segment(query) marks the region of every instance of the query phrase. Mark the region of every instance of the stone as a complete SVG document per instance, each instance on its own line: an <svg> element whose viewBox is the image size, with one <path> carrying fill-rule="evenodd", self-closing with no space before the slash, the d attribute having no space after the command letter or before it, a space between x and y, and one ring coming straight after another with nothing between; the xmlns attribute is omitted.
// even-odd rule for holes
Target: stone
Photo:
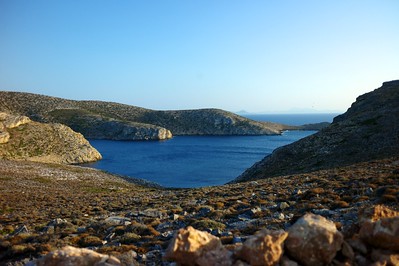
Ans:
<svg viewBox="0 0 399 266"><path fill-rule="evenodd" d="M46 225L48 226L52 226L54 227L63 225L68 223L66 219L58 218L52 220Z"/></svg>
<svg viewBox="0 0 399 266"><path fill-rule="evenodd" d="M342 247L342 254L351 261L353 261L355 257L355 254L353 249L350 244L345 241L344 240Z"/></svg>
<svg viewBox="0 0 399 266"><path fill-rule="evenodd" d="M8 143L8 142L10 138L10 134L8 132L4 131L1 131L0 129L0 144L3 144Z"/></svg>
<svg viewBox="0 0 399 266"><path fill-rule="evenodd" d="M394 253L389 251L377 249L373 249L371 253L371 259L376 263L372 265L399 265L399 253Z"/></svg>
<svg viewBox="0 0 399 266"><path fill-rule="evenodd" d="M356 237L351 238L353 239L348 239L347 242L353 249L363 254L367 254L368 252L367 246L361 241L357 235L356 236Z"/></svg>
<svg viewBox="0 0 399 266"><path fill-rule="evenodd" d="M292 260L286 256L284 256L281 258L280 265L283 266L298 266L298 263Z"/></svg>
<svg viewBox="0 0 399 266"><path fill-rule="evenodd" d="M277 212L273 214L273 216L275 219L284 220L285 219L285 215L282 213Z"/></svg>
<svg viewBox="0 0 399 266"><path fill-rule="evenodd" d="M366 221L369 221L374 222L382 218L389 218L399 216L399 212L391 209L383 205L377 205L370 208L364 208L359 211L359 220L360 224Z"/></svg>
<svg viewBox="0 0 399 266"><path fill-rule="evenodd" d="M287 237L288 233L281 230L277 231L271 231L264 229L255 234L255 235L247 239L241 247L237 251L235 255L240 259L247 262L251 265L264 265L268 266L275 265L279 262L282 256L284 251L283 246L284 241Z"/></svg>
<svg viewBox="0 0 399 266"><path fill-rule="evenodd" d="M105 219L106 224L107 223L113 225L130 225L131 223L129 218L117 216L111 216Z"/></svg>
<svg viewBox="0 0 399 266"><path fill-rule="evenodd" d="M3 123L5 127L10 129L15 128L21 125L26 124L32 121L27 117L25 116L18 116L8 115L8 116L4 121Z"/></svg>
<svg viewBox="0 0 399 266"><path fill-rule="evenodd" d="M4 112L0 112L0 121L4 121L8 116L8 114Z"/></svg>
<svg viewBox="0 0 399 266"><path fill-rule="evenodd" d="M13 235L16 235L25 233L29 233L29 232L28 228L24 225L23 225L19 227L13 232L12 236Z"/></svg>
<svg viewBox="0 0 399 266"><path fill-rule="evenodd" d="M321 216L309 213L299 219L288 231L289 234L285 242L286 250L290 256L299 262L305 265L324 265L330 263L341 248L343 241L343 236L337 229L334 223Z"/></svg>
<svg viewBox="0 0 399 266"><path fill-rule="evenodd" d="M379 248L392 250L399 251L399 216L395 216L397 217L382 218L374 222L371 220L363 222L360 229L359 234L361 239L372 246Z"/></svg>
<svg viewBox="0 0 399 266"><path fill-rule="evenodd" d="M28 263L27 266L68 266L72 265L77 266L100 266L121 265L120 261L116 257L100 254L91 250L87 249L83 249L67 246L60 250L54 251L41 258L34 261Z"/></svg>
<svg viewBox="0 0 399 266"><path fill-rule="evenodd" d="M278 208L281 210L283 210L290 207L290 205L286 202L281 202L278 204Z"/></svg>
<svg viewBox="0 0 399 266"><path fill-rule="evenodd" d="M184 265L232 265L231 253L226 250L222 245L221 241L216 237L208 233L197 230L190 226L185 229L180 229L173 238L166 251L165 259L172 260L179 264Z"/></svg>

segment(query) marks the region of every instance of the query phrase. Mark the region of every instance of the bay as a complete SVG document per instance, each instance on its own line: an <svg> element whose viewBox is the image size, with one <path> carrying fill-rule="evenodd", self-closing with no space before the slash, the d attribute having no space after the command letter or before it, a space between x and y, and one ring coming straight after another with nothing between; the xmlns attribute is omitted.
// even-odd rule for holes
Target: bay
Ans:
<svg viewBox="0 0 399 266"><path fill-rule="evenodd" d="M270 136L176 136L167 141L122 141L100 140L90 140L91 144L103 155L103 159L97 162L83 165L117 174L145 179L159 184L166 187L187 188L221 185L233 180L248 168L280 146L286 145L316 132L314 131L286 131L282 135Z"/></svg>

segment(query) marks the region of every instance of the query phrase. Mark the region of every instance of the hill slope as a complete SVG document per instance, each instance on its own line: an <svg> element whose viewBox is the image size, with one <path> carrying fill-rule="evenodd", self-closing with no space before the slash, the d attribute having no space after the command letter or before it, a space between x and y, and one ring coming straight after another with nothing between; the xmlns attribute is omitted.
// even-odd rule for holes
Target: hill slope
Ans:
<svg viewBox="0 0 399 266"><path fill-rule="evenodd" d="M0 91L0 111L25 115L37 121L62 123L83 134L86 138L128 140L155 139L167 139L172 137L172 133L176 135L257 135L278 134L287 127L279 124L258 122L222 110L211 109L173 111L157 111L116 103L96 101L76 101L28 93Z"/></svg>
<svg viewBox="0 0 399 266"><path fill-rule="evenodd" d="M251 167L234 181L239 182L249 180L260 179L273 176L307 172L321 169L325 169L378 159L399 155L399 80L383 83L382 87L358 97L346 113L335 118L332 124L319 132L289 145L276 149L273 153Z"/></svg>
<svg viewBox="0 0 399 266"><path fill-rule="evenodd" d="M51 163L62 163L69 164L91 162L101 159L100 153L90 145L88 141L80 134L75 132L67 126L60 124L32 122L28 117L22 116L15 116L4 113L0 113L0 158L19 160L37 161Z"/></svg>

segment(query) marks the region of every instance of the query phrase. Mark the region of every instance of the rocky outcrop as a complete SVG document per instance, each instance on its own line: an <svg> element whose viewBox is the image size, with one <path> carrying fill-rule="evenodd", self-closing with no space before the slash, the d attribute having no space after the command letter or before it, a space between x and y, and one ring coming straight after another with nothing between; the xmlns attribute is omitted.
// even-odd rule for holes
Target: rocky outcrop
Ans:
<svg viewBox="0 0 399 266"><path fill-rule="evenodd" d="M125 140L160 140L170 138L174 135L271 135L280 134L282 130L294 128L274 123L257 122L232 113L217 109L184 110L180 111L156 111L117 103L94 101L75 101L35 94L3 91L0 95L0 111L8 112L28 116L34 121L62 123L81 133L87 138Z"/></svg>
<svg viewBox="0 0 399 266"><path fill-rule="evenodd" d="M234 181L237 182L298 173L302 173L348 165L355 163L391 157L399 154L399 81L384 82L381 88L358 97L346 113L335 118L332 124L315 134L286 146L277 149L270 155L247 170Z"/></svg>
<svg viewBox="0 0 399 266"><path fill-rule="evenodd" d="M24 116L15 116L2 112L0 112L0 144L4 144L9 142L10 136L9 132L7 132L7 129L10 129L15 128L21 125L31 122L31 121L28 117Z"/></svg>
<svg viewBox="0 0 399 266"><path fill-rule="evenodd" d="M0 113L0 123L2 127L0 134L0 142L1 146L0 153L0 158L36 161L54 163L61 163L72 164L90 162L100 160L101 156L99 152L91 146L89 142L84 138L82 134L74 132L71 128L61 124L47 124L31 121L28 117L12 115L4 113Z"/></svg>

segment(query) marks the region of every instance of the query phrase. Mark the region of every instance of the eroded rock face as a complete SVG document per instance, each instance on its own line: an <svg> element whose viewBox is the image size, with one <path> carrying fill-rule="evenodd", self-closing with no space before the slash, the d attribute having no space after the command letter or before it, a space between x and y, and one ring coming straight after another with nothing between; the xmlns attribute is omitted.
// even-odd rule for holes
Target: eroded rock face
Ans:
<svg viewBox="0 0 399 266"><path fill-rule="evenodd" d="M15 128L21 125L26 124L32 121L27 117L25 116L16 116L8 115L4 121L3 122L3 123L5 127L10 129Z"/></svg>
<svg viewBox="0 0 399 266"><path fill-rule="evenodd" d="M100 254L91 250L82 248L76 248L68 246L60 250L55 251L48 254L42 258L27 264L29 266L72 266L70 265L79 266L100 266L121 265L120 261L116 257Z"/></svg>
<svg viewBox="0 0 399 266"><path fill-rule="evenodd" d="M343 242L343 236L337 229L334 223L321 216L312 214L307 214L299 219L288 231L288 237L285 242L286 248L290 256L297 260L305 265L324 265L330 263L335 256L338 250L340 250Z"/></svg>
<svg viewBox="0 0 399 266"><path fill-rule="evenodd" d="M16 116L1 112L0 115L0 144L3 144L8 143L9 139L10 139L10 135L7 130L15 128L21 125L29 123L31 121L28 117L24 116Z"/></svg>
<svg viewBox="0 0 399 266"><path fill-rule="evenodd" d="M276 265L280 260L283 254L283 244L289 233L282 231L270 231L265 229L258 232L252 237L247 240L240 249L236 252L236 256L242 260L247 262L251 265L264 265L269 266Z"/></svg>
<svg viewBox="0 0 399 266"><path fill-rule="evenodd" d="M24 116L16 116L4 113L0 113L1 124L4 128L0 130L0 143L2 147L0 150L0 158L36 161L50 163L54 163L75 164L96 161L101 159L101 154L94 148L90 144L83 136L82 134L74 132L71 128L61 124L47 124L35 122Z"/></svg>
<svg viewBox="0 0 399 266"><path fill-rule="evenodd" d="M178 263L184 265L232 265L231 253L226 250L218 238L208 233L197 230L190 226L185 229L181 229L179 230L170 244L166 252L165 258L169 260L173 260Z"/></svg>

